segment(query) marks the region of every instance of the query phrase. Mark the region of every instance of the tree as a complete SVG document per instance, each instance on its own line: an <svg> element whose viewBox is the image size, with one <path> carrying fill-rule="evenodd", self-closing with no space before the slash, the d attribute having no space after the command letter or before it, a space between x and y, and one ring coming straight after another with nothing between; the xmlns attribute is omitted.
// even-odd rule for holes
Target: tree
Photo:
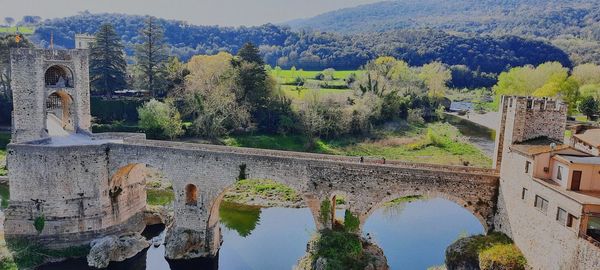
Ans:
<svg viewBox="0 0 600 270"><path fill-rule="evenodd" d="M438 62L433 62L423 66L419 75L420 78L424 81L427 86L428 90L428 94L430 97L439 98L445 97L445 92L447 88L446 84L451 78L451 73L442 63Z"/></svg>
<svg viewBox="0 0 600 270"><path fill-rule="evenodd" d="M24 15L21 22L26 25L34 25L38 24L41 20L41 18L40 16Z"/></svg>
<svg viewBox="0 0 600 270"><path fill-rule="evenodd" d="M573 68L572 75L577 81L581 85L592 84L596 84L600 83L600 66L592 63L585 64L579 65Z"/></svg>
<svg viewBox="0 0 600 270"><path fill-rule="evenodd" d="M241 105L238 101L235 90L239 87L235 84L232 62L233 56L227 53L222 52L214 56L200 55L194 56L187 65L190 73L186 78L186 85L183 97L186 105L186 114L190 115L193 119L193 129L197 135L213 138L229 134L232 131L247 126L250 119L250 115L247 107Z"/></svg>
<svg viewBox="0 0 600 270"><path fill-rule="evenodd" d="M9 26L12 26L14 24L15 20L14 18L10 17L5 17L4 19L5 23Z"/></svg>
<svg viewBox="0 0 600 270"><path fill-rule="evenodd" d="M587 116L587 118L591 120L596 114L600 113L600 102L593 97L589 96L587 96L583 98L578 107L580 112Z"/></svg>
<svg viewBox="0 0 600 270"><path fill-rule="evenodd" d="M244 61L257 64L258 65L262 66L264 65L264 61L260 55L260 52L258 48L253 44L249 42L245 43L243 47L239 50L237 56Z"/></svg>
<svg viewBox="0 0 600 270"><path fill-rule="evenodd" d="M175 93L179 93L184 89L185 78L190 72L186 67L186 65L180 61L178 57L174 56L175 57L170 57L166 66L166 72L167 90L169 94Z"/></svg>
<svg viewBox="0 0 600 270"><path fill-rule="evenodd" d="M165 63L167 60L166 48L164 44L164 34L161 26L155 17L148 16L144 21L144 25L139 34L139 39L143 41L143 43L136 46L136 65L138 69L142 74L139 83L140 87L150 90L153 96L156 96L164 93L164 81Z"/></svg>
<svg viewBox="0 0 600 270"><path fill-rule="evenodd" d="M127 86L126 79L126 71L127 65L124 57L123 46L119 37L111 24L103 24L95 35L95 40L90 47L90 75L92 90L103 93L109 98L113 91L122 89Z"/></svg>
<svg viewBox="0 0 600 270"><path fill-rule="evenodd" d="M153 99L148 102L138 109L139 119L139 126L147 132L151 136L157 138L165 138L172 139L182 134L183 134L182 123L179 112L176 109L172 100L168 99L164 102L161 102Z"/></svg>

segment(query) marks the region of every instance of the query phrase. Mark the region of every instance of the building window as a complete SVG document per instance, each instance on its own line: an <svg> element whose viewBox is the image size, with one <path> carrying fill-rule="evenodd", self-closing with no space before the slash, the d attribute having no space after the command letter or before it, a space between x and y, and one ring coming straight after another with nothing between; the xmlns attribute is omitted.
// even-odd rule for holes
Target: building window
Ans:
<svg viewBox="0 0 600 270"><path fill-rule="evenodd" d="M530 161L526 161L525 168L525 173L529 173L530 168L531 164L531 163Z"/></svg>
<svg viewBox="0 0 600 270"><path fill-rule="evenodd" d="M540 196L538 195L536 195L535 199L534 206L544 213L547 213L548 203L548 201Z"/></svg>
<svg viewBox="0 0 600 270"><path fill-rule="evenodd" d="M527 190L528 189L524 188L522 190L522 197L521 195L522 200L525 200L527 192Z"/></svg>
<svg viewBox="0 0 600 270"><path fill-rule="evenodd" d="M562 181L562 166L558 166L557 169L557 179Z"/></svg>
<svg viewBox="0 0 600 270"><path fill-rule="evenodd" d="M567 216L568 216L567 212L563 209L559 207L558 208L556 218L556 220L560 223L564 225L566 225L567 221Z"/></svg>
<svg viewBox="0 0 600 270"><path fill-rule="evenodd" d="M566 226L569 227L573 227L575 222L574 222L577 218L571 214L568 214L567 219Z"/></svg>

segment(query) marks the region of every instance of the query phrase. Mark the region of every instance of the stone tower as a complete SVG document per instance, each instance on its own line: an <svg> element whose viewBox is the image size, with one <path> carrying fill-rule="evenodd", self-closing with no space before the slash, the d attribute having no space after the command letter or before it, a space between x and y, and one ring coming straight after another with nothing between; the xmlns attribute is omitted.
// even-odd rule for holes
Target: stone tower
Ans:
<svg viewBox="0 0 600 270"><path fill-rule="evenodd" d="M89 133L90 123L89 70L87 50L12 49L10 57L11 73L11 85L13 93L13 119L12 142L17 143L47 138L51 136L64 135L71 133Z"/></svg>
<svg viewBox="0 0 600 270"><path fill-rule="evenodd" d="M528 140L545 137L547 139L559 142L563 142L567 115L567 105L561 101L544 98L539 98L516 96L501 96L500 110L501 116L496 138L494 161L494 168L499 169L502 161L503 150L512 144L524 142Z"/></svg>

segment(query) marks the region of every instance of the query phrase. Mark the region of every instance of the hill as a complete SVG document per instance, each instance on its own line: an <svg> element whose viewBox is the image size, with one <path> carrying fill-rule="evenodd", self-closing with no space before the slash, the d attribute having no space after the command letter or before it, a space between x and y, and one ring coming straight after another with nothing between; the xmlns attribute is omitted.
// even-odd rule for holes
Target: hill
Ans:
<svg viewBox="0 0 600 270"><path fill-rule="evenodd" d="M481 34L498 36L513 35L531 38L543 38L568 51L574 61L578 63L592 61L600 64L600 9L600 1L570 0L466 0L400 0L380 2L326 13L312 18L287 22L294 29L310 29L316 31L323 31L345 33L381 32L399 29L413 29L432 28L456 33Z"/></svg>
<svg viewBox="0 0 600 270"><path fill-rule="evenodd" d="M353 70L380 55L394 56L404 60L413 65L420 65L433 61L440 61L450 65L464 65L474 71L498 73L510 67L532 64L536 65L548 61L559 61L565 66L572 66L566 54L556 47L544 42L515 37L467 36L453 35L440 30L395 30L385 33L340 34L323 32L295 31L289 27L270 24L252 27L240 27L198 26L179 21L159 19L165 30L165 37L172 54L186 60L195 54L215 54L220 51L228 51L234 54L245 42L251 42L260 46L261 52L267 63L273 66L278 65L285 69L293 66L307 70L322 70L330 67L340 70ZM82 13L75 16L44 21L36 29L32 39L41 46L47 46L53 33L55 46L72 48L74 44L73 38L76 33L95 33L102 23L112 23L124 42L127 54L131 55L135 44L139 42L137 36L145 17L121 14L98 14Z"/></svg>

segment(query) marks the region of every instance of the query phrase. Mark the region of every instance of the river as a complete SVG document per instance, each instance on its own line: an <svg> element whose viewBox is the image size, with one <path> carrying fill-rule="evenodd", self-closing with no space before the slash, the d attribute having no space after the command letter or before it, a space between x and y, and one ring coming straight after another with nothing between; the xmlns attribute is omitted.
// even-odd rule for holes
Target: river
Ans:
<svg viewBox="0 0 600 270"><path fill-rule="evenodd" d="M221 210L223 234L223 242L218 259L211 261L197 261L182 263L169 263L164 258L164 246L152 247L133 258L120 263L111 263L109 269L155 270L172 269L214 269L231 270L244 269L267 270L292 269L298 259L304 255L307 242L315 231L313 218L308 208L257 208L249 207L244 211L240 211L237 205L226 205ZM484 229L477 218L460 206L445 199L432 198L385 206L375 211L366 221L363 232L368 233L384 251L391 269L426 269L431 266L444 264L444 252L447 246L461 236L483 233ZM45 265L39 269L52 270L88 269L84 259Z"/></svg>

